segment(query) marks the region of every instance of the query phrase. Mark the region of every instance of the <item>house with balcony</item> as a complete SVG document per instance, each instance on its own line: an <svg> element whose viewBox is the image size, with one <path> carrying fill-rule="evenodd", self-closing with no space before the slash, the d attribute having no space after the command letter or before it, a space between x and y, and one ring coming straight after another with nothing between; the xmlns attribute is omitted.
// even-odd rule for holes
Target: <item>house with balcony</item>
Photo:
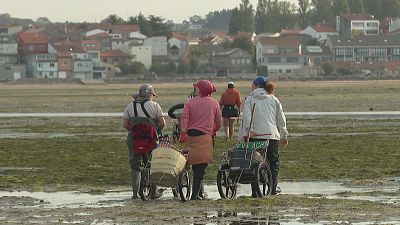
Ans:
<svg viewBox="0 0 400 225"><path fill-rule="evenodd" d="M21 32L17 34L18 52L18 61L21 63L25 63L25 61L26 57L32 54L43 54L48 53L48 43L49 45L48 38L43 33L39 32L40 33L30 32Z"/></svg>
<svg viewBox="0 0 400 225"><path fill-rule="evenodd" d="M351 38L346 38L342 37L334 36L329 37L326 43L333 55L333 60L339 62L343 61L354 62L372 62L376 61L383 62L400 61L400 40L397 36L387 35L378 35L374 36L362 36Z"/></svg>
<svg viewBox="0 0 400 225"><path fill-rule="evenodd" d="M367 14L344 14L336 17L336 27L339 27L340 35L341 36L348 36L346 37L352 36L367 35L365 36L372 35L379 35L380 24L379 20L374 18L374 16Z"/></svg>
<svg viewBox="0 0 400 225"><path fill-rule="evenodd" d="M226 71L226 74L233 73L249 73L254 72L252 59L253 59L252 55L248 51L238 48L232 48L230 49L225 49L218 51L214 52L211 56L211 63L214 69L219 73L224 70Z"/></svg>
<svg viewBox="0 0 400 225"><path fill-rule="evenodd" d="M285 74L293 74L298 69L299 69L308 63L307 56L303 55L302 46L299 40L292 36L284 36L274 37L262 36L264 37L259 37L256 43L256 62L258 68L267 68L268 73Z"/></svg>
<svg viewBox="0 0 400 225"><path fill-rule="evenodd" d="M0 35L0 65L11 64L16 64L18 60L18 45L16 41L14 36L4 35Z"/></svg>
<svg viewBox="0 0 400 225"><path fill-rule="evenodd" d="M37 54L31 54L27 55L26 60L26 67L27 77L36 78L58 78L58 71L57 54L53 53L39 53Z"/></svg>
<svg viewBox="0 0 400 225"><path fill-rule="evenodd" d="M88 53L83 51L77 51L72 53L73 65L73 78L85 79L88 80L93 79L93 62Z"/></svg>

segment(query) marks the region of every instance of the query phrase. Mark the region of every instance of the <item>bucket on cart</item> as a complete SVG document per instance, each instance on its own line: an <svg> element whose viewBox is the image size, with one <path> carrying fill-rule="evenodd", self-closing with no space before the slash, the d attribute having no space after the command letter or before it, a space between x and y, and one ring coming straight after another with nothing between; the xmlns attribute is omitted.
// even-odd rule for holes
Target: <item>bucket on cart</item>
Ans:
<svg viewBox="0 0 400 225"><path fill-rule="evenodd" d="M170 148L157 148L152 151L151 165L150 170L150 181L158 184L161 186L172 187L176 186L179 175L185 167L187 161L183 154L177 150Z"/></svg>

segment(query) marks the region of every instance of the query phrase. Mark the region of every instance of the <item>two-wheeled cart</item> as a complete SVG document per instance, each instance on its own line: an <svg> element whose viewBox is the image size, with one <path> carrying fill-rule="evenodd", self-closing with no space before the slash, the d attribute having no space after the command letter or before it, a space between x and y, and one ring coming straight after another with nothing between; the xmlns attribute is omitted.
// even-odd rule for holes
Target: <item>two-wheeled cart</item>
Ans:
<svg viewBox="0 0 400 225"><path fill-rule="evenodd" d="M142 172L142 176L140 184L139 194L142 200L146 201L150 199L155 186L167 187L171 187L173 191L177 191L182 201L186 201L190 199L191 189L191 185L189 173L186 167L187 156L178 149L173 146L168 144L157 148L152 151L151 156Z"/></svg>
<svg viewBox="0 0 400 225"><path fill-rule="evenodd" d="M236 197L238 184L253 184L257 197L270 196L272 189L271 185L272 183L272 176L269 164L266 157L267 151L268 141L249 142L240 142L224 154L224 159L225 163L220 166L217 175L217 183L218 191L221 197L231 199Z"/></svg>

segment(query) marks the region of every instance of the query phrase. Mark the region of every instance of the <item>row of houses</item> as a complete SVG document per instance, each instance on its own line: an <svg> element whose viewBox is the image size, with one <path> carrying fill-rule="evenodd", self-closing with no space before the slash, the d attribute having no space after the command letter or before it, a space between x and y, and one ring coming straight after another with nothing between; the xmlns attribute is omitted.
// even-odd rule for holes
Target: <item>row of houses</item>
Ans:
<svg viewBox="0 0 400 225"><path fill-rule="evenodd" d="M345 67L352 69L356 68L366 73L386 73L397 74L397 66L400 61L400 42L396 35L400 21L396 19L387 19L382 22L376 20L370 15L343 15L336 18L336 23L312 25L303 30L283 30L277 34L259 34L239 32L236 36L229 36L222 32L217 32L201 36L174 32L170 38L162 36L154 37L147 37L141 33L139 25L97 24L62 24L40 27L31 26L26 28L19 25L0 25L0 78L4 80L17 79L22 77L41 78L66 78L97 79L113 77L119 74L123 65L129 65L135 62L141 62L148 71L154 63L165 64L172 62L176 65L181 64L190 65L191 52L195 49L202 52L197 70L198 73L213 73L219 75L253 73L258 69L270 74L299 75L315 75L321 73L321 64L330 63L339 68ZM222 47L225 42L231 42L238 37L244 37L255 45L255 55L239 48L226 48ZM312 42L317 39L318 43Z"/></svg>

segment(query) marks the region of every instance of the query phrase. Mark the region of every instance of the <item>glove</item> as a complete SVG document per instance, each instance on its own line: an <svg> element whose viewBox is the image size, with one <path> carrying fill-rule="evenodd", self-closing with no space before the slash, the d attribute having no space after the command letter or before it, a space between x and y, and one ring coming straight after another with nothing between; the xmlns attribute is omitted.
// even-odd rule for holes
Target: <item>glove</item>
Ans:
<svg viewBox="0 0 400 225"><path fill-rule="evenodd" d="M188 141L188 136L186 132L180 132L179 142L182 143L184 143Z"/></svg>

